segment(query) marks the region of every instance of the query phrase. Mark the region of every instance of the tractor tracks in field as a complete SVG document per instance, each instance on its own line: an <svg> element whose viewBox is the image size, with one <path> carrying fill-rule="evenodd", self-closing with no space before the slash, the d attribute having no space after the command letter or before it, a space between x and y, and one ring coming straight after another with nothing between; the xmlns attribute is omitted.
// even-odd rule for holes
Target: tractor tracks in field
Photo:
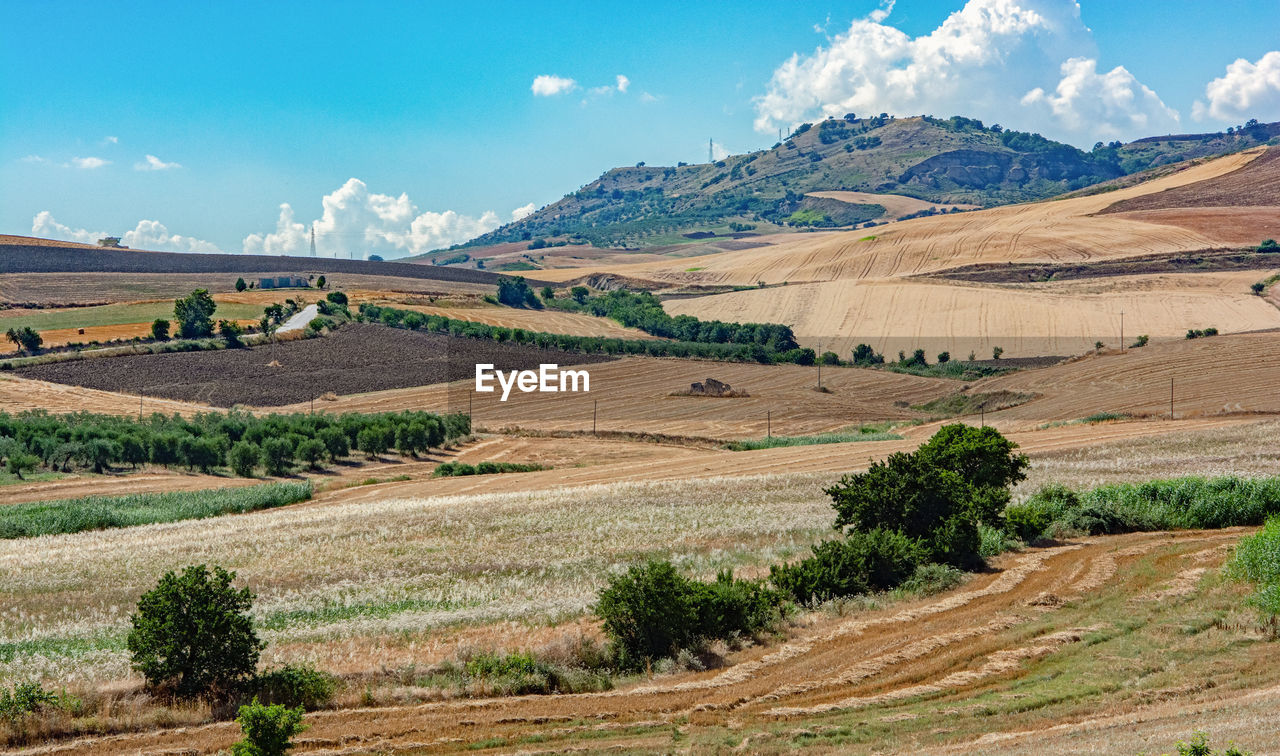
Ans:
<svg viewBox="0 0 1280 756"><path fill-rule="evenodd" d="M842 620L818 621L814 630L775 647L743 652L741 661L722 670L682 675L603 693L459 700L416 705L316 712L306 718L311 727L298 741L298 753L328 754L457 751L479 741L517 744L533 738L561 744L589 734L592 741L642 738L644 730L686 722L693 726L748 721L779 721L835 711L857 709L912 697L956 693L1017 674L1030 661L1048 656L1101 628L1084 623L1057 625L1044 621L1068 603L1124 578L1124 564L1170 545L1189 553L1189 570L1200 570L1243 531L1233 530L1103 536L1004 556L991 571L978 575L962 589ZM229 746L240 734L234 722L199 727L107 736L53 744L27 751L34 754L212 753ZM1163 590L1178 590L1201 574L1183 571Z"/></svg>

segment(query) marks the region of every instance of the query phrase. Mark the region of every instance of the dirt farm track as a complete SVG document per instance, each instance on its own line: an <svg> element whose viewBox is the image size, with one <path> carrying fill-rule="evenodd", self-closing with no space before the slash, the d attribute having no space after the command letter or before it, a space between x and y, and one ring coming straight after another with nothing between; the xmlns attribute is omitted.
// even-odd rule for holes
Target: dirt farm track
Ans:
<svg viewBox="0 0 1280 756"><path fill-rule="evenodd" d="M1106 635L1105 627L1083 625L1079 602L1092 593L1102 603L1122 587L1179 596L1179 576L1219 563L1239 530L1084 539L1002 558L995 570L944 596L848 618L822 620L784 644L750 653L729 669L684 675L598 694L522 697L316 713L308 716L309 729L297 741L297 752L319 754L424 753L455 751L477 743L485 751L555 752L575 742L593 752L681 750L679 732L694 729L721 731L723 746L755 752L785 752L797 734L788 723L804 716L809 734L822 733L822 721L873 709L872 721L911 721L916 715L893 710L923 697L949 738L926 732L879 744L877 751L899 753L1065 753L1103 744L1113 753L1138 752L1169 710L1157 702L1133 703L1073 727L1036 726L1034 716L978 723L991 734L973 733L971 709L954 703L981 690L1005 691L1017 670L1050 656L1079 655ZM193 728L86 739L21 751L30 754L214 753L240 737L234 722ZM1280 689L1234 695L1225 684L1183 701L1211 721L1228 709L1280 703ZM1280 721L1272 717L1251 733L1280 741ZM1157 614L1150 601L1133 606L1137 618ZM1146 570L1131 569L1143 560Z"/></svg>

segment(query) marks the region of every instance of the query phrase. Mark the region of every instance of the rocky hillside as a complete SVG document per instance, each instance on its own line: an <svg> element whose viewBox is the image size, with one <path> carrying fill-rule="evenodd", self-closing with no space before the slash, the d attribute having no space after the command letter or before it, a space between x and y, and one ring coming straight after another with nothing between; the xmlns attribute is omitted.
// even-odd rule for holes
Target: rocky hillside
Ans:
<svg viewBox="0 0 1280 756"><path fill-rule="evenodd" d="M1089 152L1033 134L1009 130L964 117L858 118L851 116L805 125L771 149L731 157L712 163L666 167L638 166L612 169L585 187L515 223L511 223L461 246L482 247L505 242L528 242L533 248L569 242L617 247L662 245L718 234L746 234L810 226L829 227L874 224L886 211L875 203L851 203L806 196L810 192L839 190L899 194L942 204L991 206L1046 198L1164 164L1248 148L1280 137L1280 123L1249 125L1231 133L1176 135L1098 146Z"/></svg>

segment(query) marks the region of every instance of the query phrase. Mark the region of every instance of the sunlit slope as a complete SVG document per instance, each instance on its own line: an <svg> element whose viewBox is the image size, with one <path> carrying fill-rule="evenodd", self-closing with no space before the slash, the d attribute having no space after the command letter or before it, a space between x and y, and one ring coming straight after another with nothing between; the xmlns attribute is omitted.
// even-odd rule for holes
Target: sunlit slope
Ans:
<svg viewBox="0 0 1280 756"><path fill-rule="evenodd" d="M993 346L1003 348L1006 356L1071 355L1093 348L1098 340L1111 347L1119 346L1122 311L1126 342L1143 333L1153 339L1182 339L1188 329L1216 328L1225 333L1280 327L1280 310L1266 300L1251 293L1250 284L1267 274L1259 271L1132 276L1018 286L976 285L920 279L843 280L798 284L665 302L668 313L741 322L779 322L792 325L802 344L831 350L846 357L855 344L864 342L889 355L922 347L932 362L939 351L950 351L955 358L965 358L971 350L980 358L990 358Z"/></svg>
<svg viewBox="0 0 1280 756"><path fill-rule="evenodd" d="M1007 262L1074 262L1228 246L1241 235L1238 227L1221 239L1207 223L1188 228L1171 224L1166 216L1159 222L1117 214L1096 215L1116 202L1225 176L1264 153L1257 149L1220 158L1145 183L1097 195L908 220L864 230L796 235L769 246L686 259L607 268L609 272L666 282L738 285L894 277L932 272L964 265ZM562 280L575 277L570 271L547 271L548 276Z"/></svg>

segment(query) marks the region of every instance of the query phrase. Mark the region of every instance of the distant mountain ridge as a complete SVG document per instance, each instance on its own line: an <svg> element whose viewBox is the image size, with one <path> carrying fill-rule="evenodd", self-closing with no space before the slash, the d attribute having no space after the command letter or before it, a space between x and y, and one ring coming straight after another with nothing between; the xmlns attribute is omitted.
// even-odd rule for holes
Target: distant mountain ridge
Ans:
<svg viewBox="0 0 1280 756"><path fill-rule="evenodd" d="M1280 138L1280 123L1260 124L1255 121L1230 132L1149 137L1124 144L1115 142L1086 151L1030 133L1007 130L965 117L858 118L850 116L804 125L772 148L702 164L653 167L642 164L611 169L579 190L523 218L451 249L478 248L506 242L529 242L532 249L565 243L612 247L645 247L682 242L699 235L771 232L802 226L853 226L885 220L883 206L808 197L811 192L843 190L904 195L940 204L992 206L1043 199L1166 164L1238 151ZM444 261L449 255L438 252L426 256Z"/></svg>

